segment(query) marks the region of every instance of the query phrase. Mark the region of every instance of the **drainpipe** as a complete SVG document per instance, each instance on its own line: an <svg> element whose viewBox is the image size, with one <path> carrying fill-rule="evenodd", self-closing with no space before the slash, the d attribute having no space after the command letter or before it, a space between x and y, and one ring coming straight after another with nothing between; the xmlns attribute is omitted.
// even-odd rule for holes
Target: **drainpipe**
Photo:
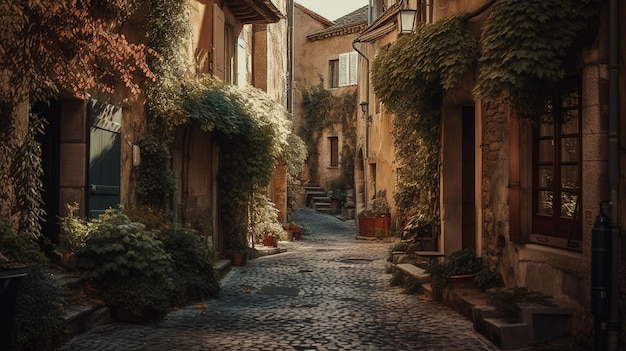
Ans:
<svg viewBox="0 0 626 351"><path fill-rule="evenodd" d="M293 73L294 59L294 0L287 0L287 24L288 26L287 35L287 89L286 95L287 104L286 108L289 113L293 113L293 97L294 77Z"/></svg>
<svg viewBox="0 0 626 351"><path fill-rule="evenodd" d="M358 41L358 37L352 41L352 46L355 51L365 60L366 64L366 75L364 87L365 87L365 101L368 105L367 106L368 109L365 118L366 127L365 130L365 158L363 168L363 182L366 184L363 184L364 188L363 195L359 195L357 188L359 185L355 183L355 200L358 211L358 205L360 201L362 204L366 204L366 199L360 197L362 196L367 197L367 183L369 178L368 175L368 169L367 165L369 156L369 126L370 122L369 111L369 88L370 84L369 77L369 58L355 46ZM370 14L371 12L371 0L370 1Z"/></svg>
<svg viewBox="0 0 626 351"><path fill-rule="evenodd" d="M352 42L352 47L366 62L367 70L366 68L365 89L365 101L368 105L368 109L366 117L366 128L365 139L366 137L365 146L365 154L366 160L369 156L369 123L370 125L369 118L369 88L370 84L369 79L369 60L367 56L361 51L356 47L356 43L359 42L357 37Z"/></svg>
<svg viewBox="0 0 626 351"><path fill-rule="evenodd" d="M607 326L608 340L608 350L617 351L619 344L619 255L619 224L620 220L619 211L620 206L618 200L618 184L620 172L619 155L619 106L618 102L619 92L618 70L619 48L619 36L618 32L619 14L619 0L609 0L609 54L607 67L609 83L609 115L608 150L609 161L608 166L610 191L613 204L615 204L613 214L617 224L612 228L612 250L611 273L610 312Z"/></svg>

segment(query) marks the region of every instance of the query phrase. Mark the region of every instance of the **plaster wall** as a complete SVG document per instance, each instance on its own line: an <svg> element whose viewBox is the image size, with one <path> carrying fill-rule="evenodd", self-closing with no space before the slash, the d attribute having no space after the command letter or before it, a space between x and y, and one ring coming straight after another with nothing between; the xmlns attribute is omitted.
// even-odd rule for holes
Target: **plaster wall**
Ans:
<svg viewBox="0 0 626 351"><path fill-rule="evenodd" d="M326 26L313 18L296 7L294 10L294 21L297 25L294 26L294 68L293 66L294 82L293 100L294 130L300 131L302 123L302 99L303 93L307 86L314 86L319 84L319 74L315 73L320 71L321 67L311 66L318 61L312 60L311 55L312 50L308 47L309 43L306 36L326 28ZM323 75L328 76L327 68ZM327 61L324 67L328 67Z"/></svg>
<svg viewBox="0 0 626 351"><path fill-rule="evenodd" d="M357 34L334 36L321 40L309 41L306 36L326 28L326 25L318 21L296 7L294 13L296 25L294 29L295 56L294 61L294 74L295 86L293 98L294 102L294 129L299 135L303 135L304 114L302 103L303 94L307 89L318 86L323 81L323 87L336 96L354 92L357 86L351 86L335 88L330 88L330 70L329 61L338 59L340 54L355 51L351 44ZM303 174L304 180L313 183L317 183L328 190L335 184L337 184L342 176L341 157L344 141L341 122L338 121L329 128L319 131L310 131L321 135L318 144L319 161L317 171L319 179L310 179L310 171ZM339 144L339 167L330 166L330 147L328 137L337 136Z"/></svg>

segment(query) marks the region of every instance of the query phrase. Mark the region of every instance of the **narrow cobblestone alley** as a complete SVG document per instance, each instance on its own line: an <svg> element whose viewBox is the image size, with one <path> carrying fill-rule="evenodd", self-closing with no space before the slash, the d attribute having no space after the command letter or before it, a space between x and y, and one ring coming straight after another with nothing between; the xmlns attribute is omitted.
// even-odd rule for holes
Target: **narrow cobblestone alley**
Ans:
<svg viewBox="0 0 626 351"><path fill-rule="evenodd" d="M389 285L390 276L384 272L389 243L355 240L354 222L343 222L325 214L321 214L308 209L303 209L294 214L293 220L310 226L313 232L300 241L280 243L288 252L252 260L244 267L234 267L222 281L222 292L220 298L184 308L169 314L166 320L147 325L111 324L96 328L73 339L66 345L65 350L283 350L498 350L473 331L471 323L451 309L417 295L404 295L400 289Z"/></svg>

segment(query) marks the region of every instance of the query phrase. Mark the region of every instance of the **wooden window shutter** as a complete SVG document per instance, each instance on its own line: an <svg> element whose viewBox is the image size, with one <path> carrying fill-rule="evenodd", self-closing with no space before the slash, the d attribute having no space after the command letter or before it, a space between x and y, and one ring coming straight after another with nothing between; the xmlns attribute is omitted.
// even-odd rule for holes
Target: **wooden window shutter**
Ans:
<svg viewBox="0 0 626 351"><path fill-rule="evenodd" d="M358 59L357 52L351 52L349 55L349 85L356 85L357 83L358 61Z"/></svg>
<svg viewBox="0 0 626 351"><path fill-rule="evenodd" d="M213 51L212 56L213 70L213 74L222 80L226 79L225 70L225 33L224 35L225 20L224 13L217 4L214 4L213 9Z"/></svg>
<svg viewBox="0 0 626 351"><path fill-rule="evenodd" d="M339 87L342 87L348 85L349 79L349 54L340 54L339 57Z"/></svg>

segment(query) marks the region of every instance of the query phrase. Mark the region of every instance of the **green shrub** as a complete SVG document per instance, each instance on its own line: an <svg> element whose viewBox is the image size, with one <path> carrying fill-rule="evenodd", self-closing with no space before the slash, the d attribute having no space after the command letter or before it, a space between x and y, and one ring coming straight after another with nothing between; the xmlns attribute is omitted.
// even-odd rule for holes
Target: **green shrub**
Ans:
<svg viewBox="0 0 626 351"><path fill-rule="evenodd" d="M492 288L504 287L504 282L502 276L500 272L494 269L486 268L481 271L476 275L475 280L476 285L479 290L484 292L485 291Z"/></svg>
<svg viewBox="0 0 626 351"><path fill-rule="evenodd" d="M84 278L92 282L103 299L111 306L124 308L131 311L144 318L166 314L171 307L170 300L174 288L170 277L172 270L172 259L163 248L162 242L156 238L153 233L144 230L145 226L137 222L132 222L121 210L109 209L100 218L96 227L87 238L86 245L77 252L78 266Z"/></svg>
<svg viewBox="0 0 626 351"><path fill-rule="evenodd" d="M60 230L60 238L65 245L67 245L67 249L71 254L75 254L80 248L84 247L85 243L90 227L90 223L85 219L76 216L75 213L79 208L78 203L73 205L67 204L68 214L63 217L59 217Z"/></svg>
<svg viewBox="0 0 626 351"><path fill-rule="evenodd" d="M0 219L0 254L2 254L11 261L29 265L44 265L48 262L47 258L40 249L39 244L33 236L27 235L21 235L17 234L8 222Z"/></svg>
<svg viewBox="0 0 626 351"><path fill-rule="evenodd" d="M64 317L64 306L66 302L63 290L53 278L41 267L34 266L29 268L28 275L22 279L16 301L15 313L12 331L12 340L11 349L15 351L22 350L59 350L65 340L66 333Z"/></svg>
<svg viewBox="0 0 626 351"><path fill-rule="evenodd" d="M187 304L190 302L219 296L219 284L217 275L211 263L215 257L215 253L206 239L190 231L180 228L175 229L162 233L162 238L165 251L172 257L174 270L172 276L173 283L176 288L174 303L179 306Z"/></svg>
<svg viewBox="0 0 626 351"><path fill-rule="evenodd" d="M28 275L21 279L16 301L12 332L12 350L57 350L61 348L63 339L65 335L65 327L63 307L66 303L62 289L54 279L44 270L49 261L40 249L39 244L33 236L25 234L17 234L8 222L0 219L0 264L7 264L12 267L15 263L29 265Z"/></svg>

